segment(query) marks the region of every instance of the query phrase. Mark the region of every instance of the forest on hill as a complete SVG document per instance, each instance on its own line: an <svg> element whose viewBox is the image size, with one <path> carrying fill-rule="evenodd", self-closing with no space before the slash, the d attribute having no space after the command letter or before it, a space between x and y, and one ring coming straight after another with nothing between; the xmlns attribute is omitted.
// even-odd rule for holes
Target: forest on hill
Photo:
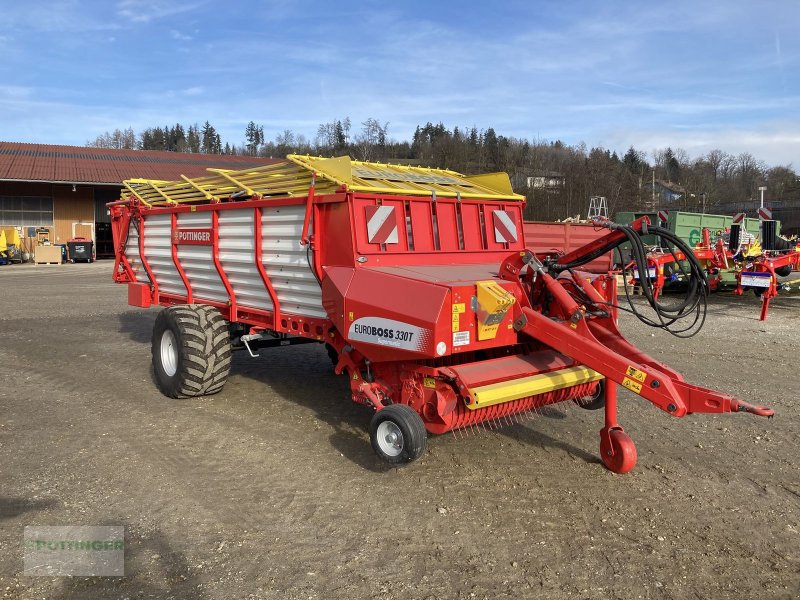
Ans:
<svg viewBox="0 0 800 600"><path fill-rule="evenodd" d="M313 140L287 129L271 140L265 140L263 127L250 120L244 131L244 142L237 143L224 142L211 123L148 128L138 133L131 128L104 133L86 145L95 147L280 157L293 153L327 156L348 155L357 160L408 164L449 169L467 174L503 171L509 173L516 191L527 195L526 219L555 220L578 215L585 216L592 196L606 197L610 215L622 210L650 210L660 208L713 213L714 207L742 204L757 199L759 186L767 186L770 202L800 202L800 180L791 165L770 166L748 153L732 154L718 149L693 157L680 148L665 148L646 151L631 147L622 155L607 149L559 141L531 140L501 135L491 127L484 129L428 123L417 127L411 140L396 140L389 136L389 124L370 117L355 128L350 118L320 124ZM673 191L668 207L656 192Z"/></svg>

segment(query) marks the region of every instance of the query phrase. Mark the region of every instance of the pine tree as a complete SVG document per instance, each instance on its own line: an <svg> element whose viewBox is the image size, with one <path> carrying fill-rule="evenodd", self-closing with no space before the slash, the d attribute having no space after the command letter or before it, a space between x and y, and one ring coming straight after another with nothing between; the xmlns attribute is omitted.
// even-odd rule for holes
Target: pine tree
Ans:
<svg viewBox="0 0 800 600"><path fill-rule="evenodd" d="M202 141L201 144L201 152L207 154L216 154L220 152L216 151L217 145L217 137L216 129L206 120L202 128L201 137Z"/></svg>
<svg viewBox="0 0 800 600"><path fill-rule="evenodd" d="M188 152L195 153L201 153L201 142L198 125L194 123L194 125L189 126L187 136L187 148Z"/></svg>
<svg viewBox="0 0 800 600"><path fill-rule="evenodd" d="M260 147L264 141L263 126L258 126L251 120L248 124L245 131L245 137L247 141L246 146L249 154L253 156L257 155Z"/></svg>

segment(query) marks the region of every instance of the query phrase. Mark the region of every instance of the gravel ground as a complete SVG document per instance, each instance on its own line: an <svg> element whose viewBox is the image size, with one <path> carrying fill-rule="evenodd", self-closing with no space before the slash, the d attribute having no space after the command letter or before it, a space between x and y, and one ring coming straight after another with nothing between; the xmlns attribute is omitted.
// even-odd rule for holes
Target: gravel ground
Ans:
<svg viewBox="0 0 800 600"><path fill-rule="evenodd" d="M237 352L228 386L216 396L174 402L158 394L150 372L150 332L157 311L128 307L125 287L110 283L110 262L87 265L0 268L0 329L3 361L0 380L0 598L287 598L796 598L800 596L800 410L797 404L800 295L784 294L774 302L768 322L758 322L758 301L752 296L714 295L704 331L690 340L679 340L624 317L622 327L634 343L683 372L689 381L774 407L778 416L770 420L744 415L697 415L675 420L627 391L620 393L620 421L637 443L639 458L635 471L622 477L604 470L597 457L602 411L584 411L572 405L545 410L540 418L486 432L431 438L427 455L406 469L389 469L373 455L368 438L369 411L348 401L347 381L332 374L324 349L315 345L264 350L258 360ZM123 525L126 529L125 577L53 578L23 576L23 527L30 525Z"/></svg>

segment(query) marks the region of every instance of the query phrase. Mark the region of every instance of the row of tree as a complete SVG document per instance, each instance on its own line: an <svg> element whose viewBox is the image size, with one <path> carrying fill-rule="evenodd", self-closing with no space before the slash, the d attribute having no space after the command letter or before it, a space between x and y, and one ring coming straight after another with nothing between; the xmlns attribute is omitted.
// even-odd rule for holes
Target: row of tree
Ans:
<svg viewBox="0 0 800 600"><path fill-rule="evenodd" d="M450 169L464 173L509 172L516 190L529 196L527 217L548 220L586 213L591 196L606 196L610 212L662 208L658 201L653 202L653 182L657 180L675 184L684 190L673 209L709 211L719 204L736 204L758 197L758 186L767 185L771 200L800 200L800 187L797 174L788 166L771 167L747 153L733 155L716 149L693 159L684 150L668 148L656 150L649 154L631 147L623 156L603 148L588 148L585 144L568 145L560 141L529 140L498 135L494 129L462 128L430 123L417 127L410 141L400 141L388 138L388 123L369 117L356 132L349 118L319 124L314 141L286 129L270 141L265 139L263 126L251 121L245 128L243 144L223 144L219 134L210 123L148 128L136 135L131 128L103 134L87 145L100 147L279 157L292 153L324 155L349 155L360 160L411 164ZM535 185L536 179L555 183Z"/></svg>

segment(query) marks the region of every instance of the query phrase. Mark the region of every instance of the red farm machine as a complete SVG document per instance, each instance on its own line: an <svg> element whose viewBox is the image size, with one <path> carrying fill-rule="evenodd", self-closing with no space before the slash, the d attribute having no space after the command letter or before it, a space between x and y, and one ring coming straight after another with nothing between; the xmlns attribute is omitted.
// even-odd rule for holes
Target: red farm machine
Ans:
<svg viewBox="0 0 800 600"><path fill-rule="evenodd" d="M591 274L579 269L625 241L636 240L648 223L644 218L626 227L605 221L606 235L553 261L526 249L522 233L524 197L514 194L506 173L467 176L440 170L291 155L276 164L240 171L211 170L207 177L174 181L126 180L123 200L110 204L116 256L114 280L128 285L130 304L141 307L164 305L153 326L152 355L156 379L162 393L175 398L213 394L222 388L231 369L231 351L308 342L326 343L337 373L347 373L353 400L376 410L369 426L374 451L391 465L415 461L426 449L427 436L499 421L555 403L570 401L606 410L600 443L602 463L617 474L629 471L636 462L636 447L617 422L617 384L625 387L670 414L745 412L771 417L773 411L685 382L680 374L643 353L625 340L616 326L616 283L608 274ZM700 309L707 285L701 273L683 307L671 313L653 304L665 328Z"/></svg>
<svg viewBox="0 0 800 600"><path fill-rule="evenodd" d="M780 282L779 277L787 277L794 271L800 269L800 242L776 235L776 221L761 221L761 233L760 238L744 230L741 223L734 223L727 232L718 231L713 242L709 228L702 229L701 240L695 246L678 249L666 238L662 238L662 245L648 249L646 255L647 271L635 268L635 260L628 266L632 275L630 282L643 288L649 287L654 298L658 298L669 280L684 280L689 274L685 265L693 259L705 272L711 291L716 291L724 286L723 276L727 273L734 274L736 286L733 293L740 296L747 290L751 290L762 300L760 320L766 320L771 299L777 296L780 289L788 289L787 285ZM640 273L647 273L647 277L640 277ZM626 295L628 289L626 280Z"/></svg>

